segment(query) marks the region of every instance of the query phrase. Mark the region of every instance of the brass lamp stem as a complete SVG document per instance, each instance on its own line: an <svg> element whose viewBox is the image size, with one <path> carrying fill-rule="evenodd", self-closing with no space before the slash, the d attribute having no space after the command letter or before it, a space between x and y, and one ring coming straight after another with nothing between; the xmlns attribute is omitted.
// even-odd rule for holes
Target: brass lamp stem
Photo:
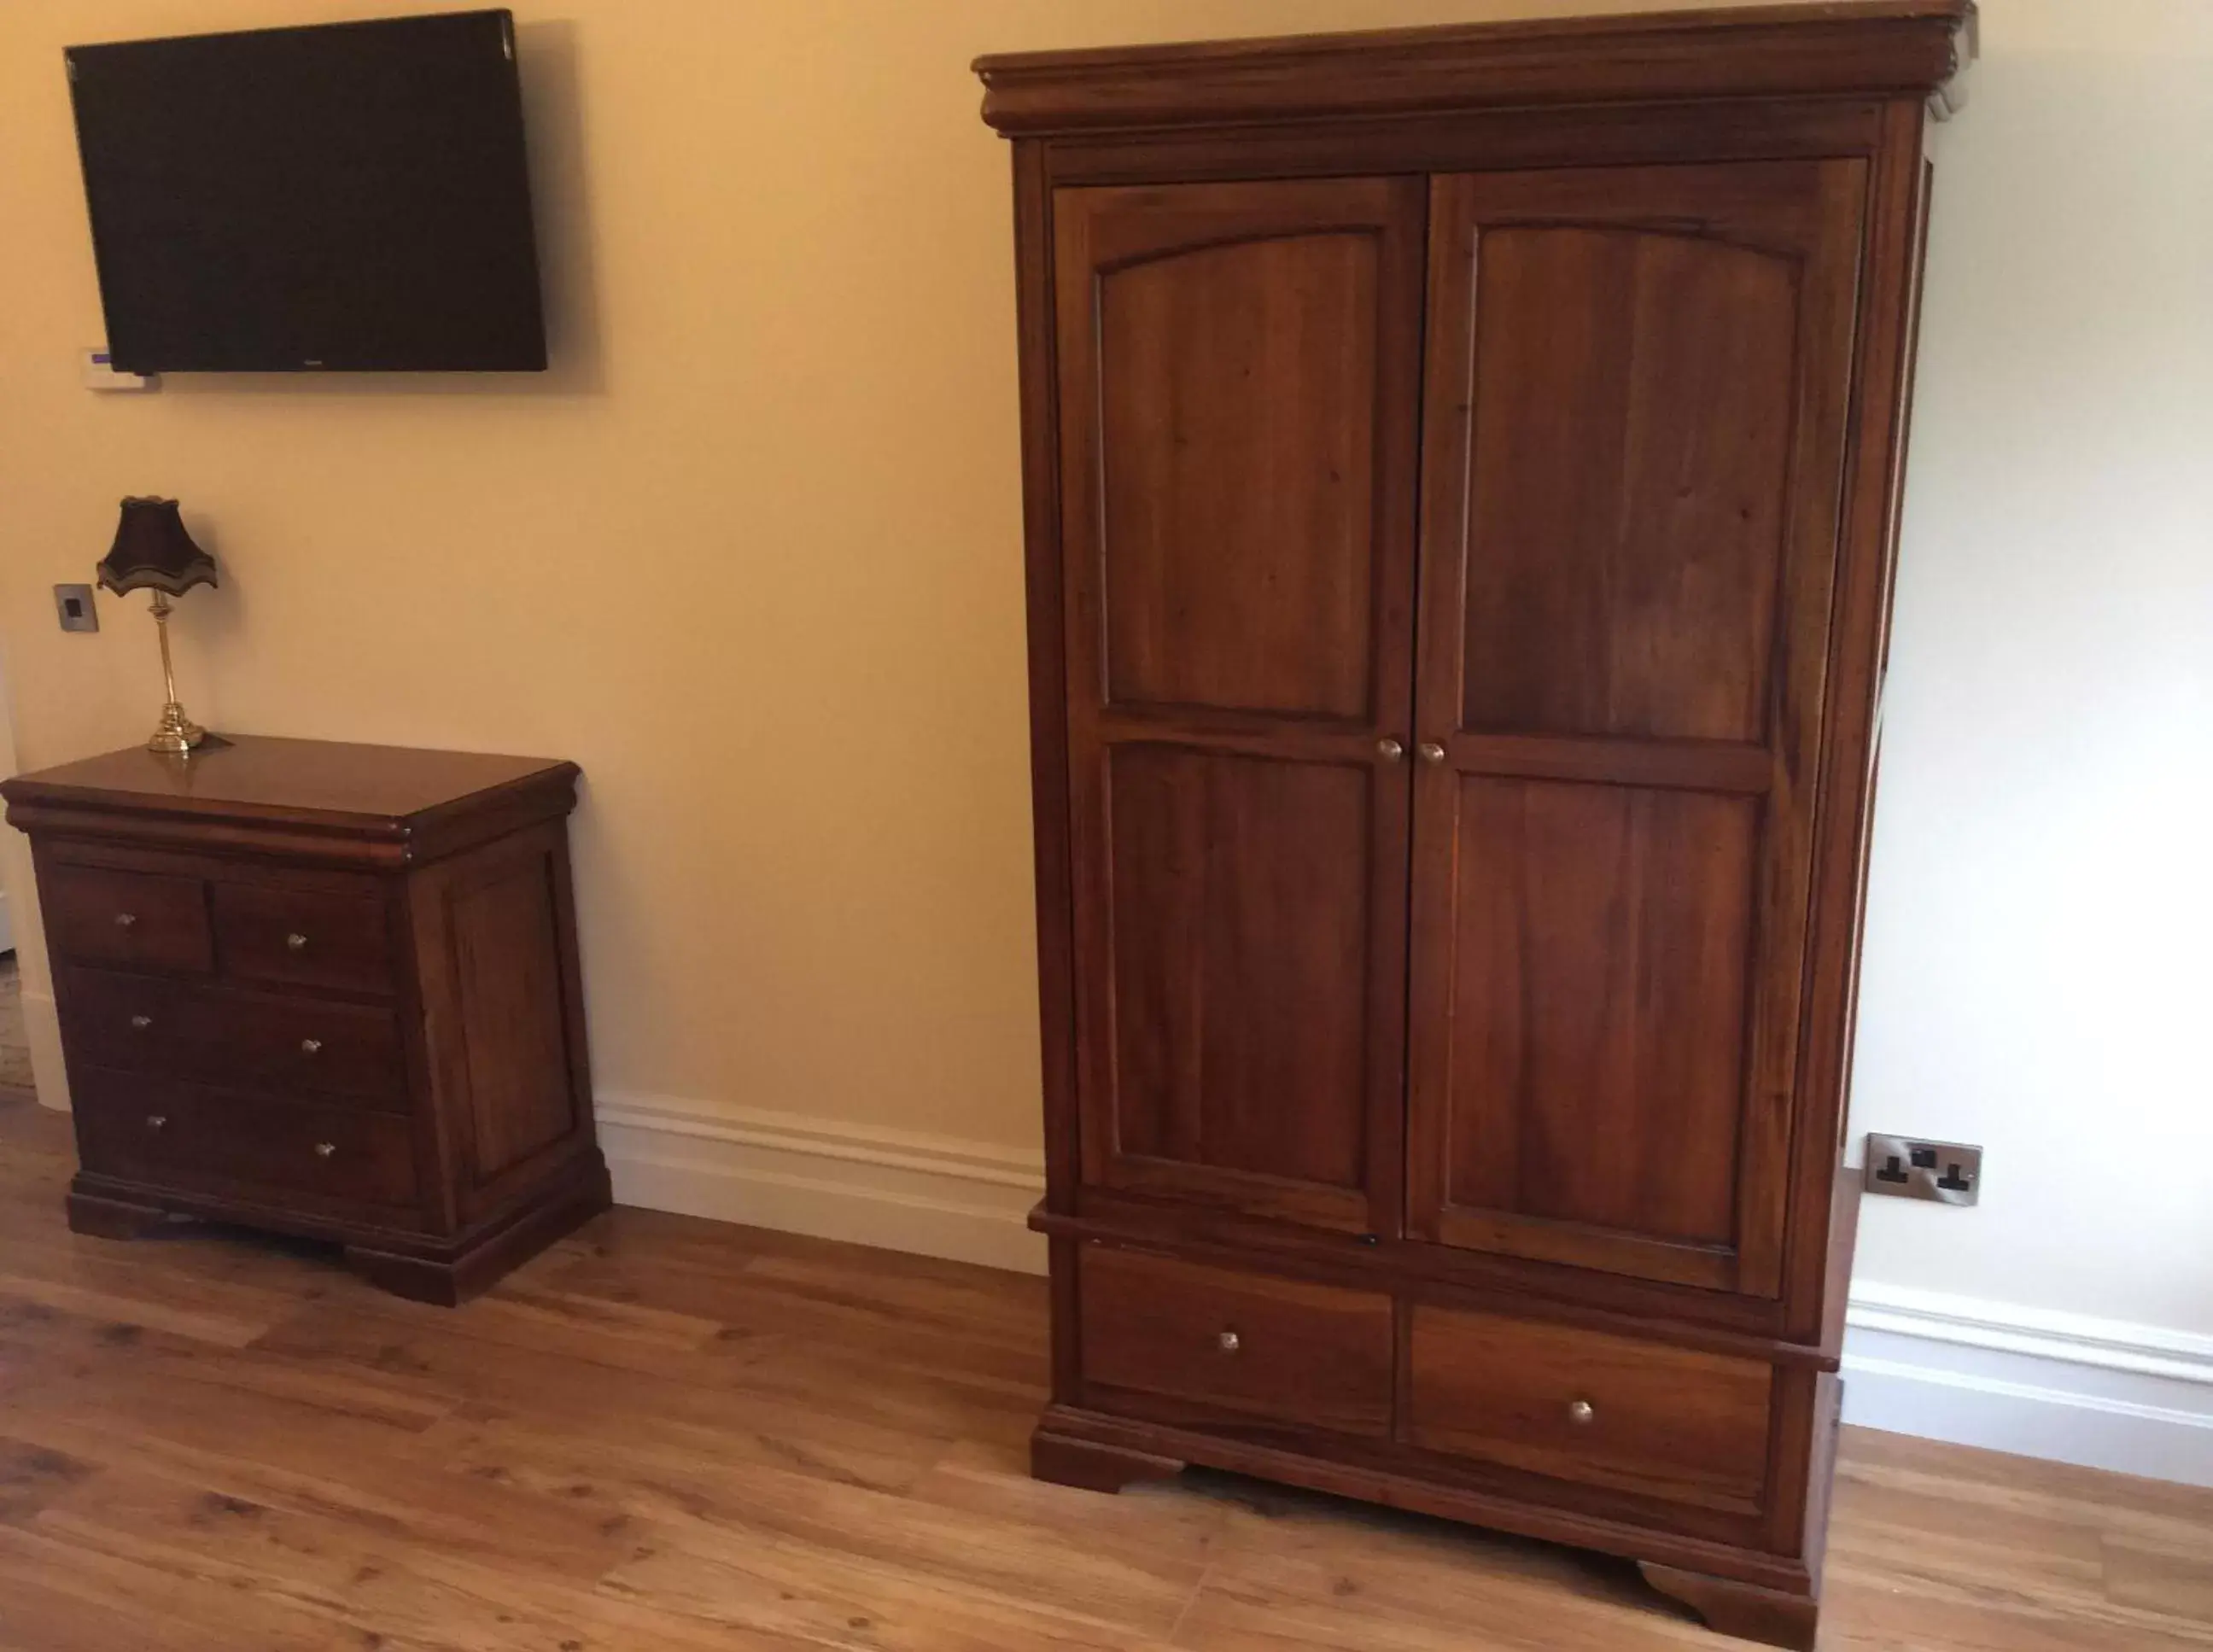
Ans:
<svg viewBox="0 0 2213 1652"><path fill-rule="evenodd" d="M164 681L165 700L160 723L148 742L149 750L174 754L187 753L204 740L204 730L188 718L177 698L167 623L173 607L164 592L155 590L149 610L156 623Z"/></svg>
<svg viewBox="0 0 2213 1652"><path fill-rule="evenodd" d="M175 703L177 699L167 620L174 607L164 593L157 590L153 594L150 611L156 623L165 691L165 704Z"/></svg>

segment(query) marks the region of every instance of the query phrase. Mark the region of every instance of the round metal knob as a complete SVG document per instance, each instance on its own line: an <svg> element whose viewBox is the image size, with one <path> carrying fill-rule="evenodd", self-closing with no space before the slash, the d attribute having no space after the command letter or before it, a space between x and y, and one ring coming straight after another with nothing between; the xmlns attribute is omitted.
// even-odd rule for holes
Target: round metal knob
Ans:
<svg viewBox="0 0 2213 1652"><path fill-rule="evenodd" d="M308 945L308 938L303 933L293 932L286 935L285 942L287 948L296 953L302 950Z"/></svg>
<svg viewBox="0 0 2213 1652"><path fill-rule="evenodd" d="M118 911L113 917L113 924L119 929L128 930L134 925L137 920L136 915L128 911Z"/></svg>
<svg viewBox="0 0 2213 1652"><path fill-rule="evenodd" d="M1571 1422L1577 1425L1588 1425L1594 1420L1594 1406L1586 1399L1578 1399L1570 1403L1568 1408L1568 1415Z"/></svg>
<svg viewBox="0 0 2213 1652"><path fill-rule="evenodd" d="M133 1014L129 1020L129 1024L133 1030L141 1031L148 1029L151 1025L151 1018L144 1014Z"/></svg>
<svg viewBox="0 0 2213 1652"><path fill-rule="evenodd" d="M1233 1329L1225 1329L1217 1333L1217 1346L1226 1353L1236 1353L1241 1346L1241 1340L1238 1332Z"/></svg>
<svg viewBox="0 0 2213 1652"><path fill-rule="evenodd" d="M336 1143L326 1142L314 1143L314 1152L320 1159L328 1160L335 1155L337 1149Z"/></svg>
<svg viewBox="0 0 2213 1652"><path fill-rule="evenodd" d="M1386 737L1377 741L1377 751L1387 761L1398 762L1403 755L1404 748L1400 742L1393 738Z"/></svg>
<svg viewBox="0 0 2213 1652"><path fill-rule="evenodd" d="M1447 756L1442 746L1435 742L1423 742L1418 747L1418 753L1423 760L1432 765L1442 763Z"/></svg>
<svg viewBox="0 0 2213 1652"><path fill-rule="evenodd" d="M322 1041L313 1037L302 1039L299 1046L302 1054L312 1057L319 1052L322 1047Z"/></svg>
<svg viewBox="0 0 2213 1652"><path fill-rule="evenodd" d="M158 1131L165 1128L168 1120L165 1115L148 1115L145 1120L147 1128L151 1131Z"/></svg>

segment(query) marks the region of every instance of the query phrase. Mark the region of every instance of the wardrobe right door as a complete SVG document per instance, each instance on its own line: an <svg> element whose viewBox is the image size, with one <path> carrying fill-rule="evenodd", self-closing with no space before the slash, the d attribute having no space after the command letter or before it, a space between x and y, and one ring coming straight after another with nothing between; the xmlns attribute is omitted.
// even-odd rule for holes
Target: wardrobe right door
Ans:
<svg viewBox="0 0 2213 1652"><path fill-rule="evenodd" d="M1837 160L1478 174L1432 180L1417 631L1408 1146L1409 1231L1444 1245L1764 1297L1779 1293L1818 755L1850 391L1865 166Z"/></svg>

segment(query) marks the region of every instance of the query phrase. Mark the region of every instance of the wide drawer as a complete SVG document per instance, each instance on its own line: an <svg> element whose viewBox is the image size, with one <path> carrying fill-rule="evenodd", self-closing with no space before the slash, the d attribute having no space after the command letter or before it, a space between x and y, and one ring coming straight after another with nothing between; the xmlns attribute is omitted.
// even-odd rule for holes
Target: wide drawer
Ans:
<svg viewBox="0 0 2213 1652"><path fill-rule="evenodd" d="M1408 1439L1418 1448L1570 1480L1733 1510L1756 1511L1763 1500L1774 1370L1765 1362L1697 1350L1576 1327L1419 1305L1412 1312Z"/></svg>
<svg viewBox="0 0 2213 1652"><path fill-rule="evenodd" d="M391 1010L374 1006L211 986L184 981L70 966L57 971L58 1007L65 1037L75 1058L93 1065L247 1088L351 1098L364 1105L404 1110L409 1106L399 1026Z"/></svg>
<svg viewBox="0 0 2213 1652"><path fill-rule="evenodd" d="M52 948L58 958L137 969L205 973L213 966L206 887L199 879L67 864L46 866L40 887L45 925Z"/></svg>
<svg viewBox="0 0 2213 1652"><path fill-rule="evenodd" d="M385 901L370 887L357 894L297 890L279 886L220 882L213 886L214 928L222 971L227 977L273 984L375 993L388 993L393 986L393 956Z"/></svg>
<svg viewBox="0 0 2213 1652"><path fill-rule="evenodd" d="M405 1206L415 1203L417 1186L411 1125L402 1117L355 1108L279 1101L143 1076L84 1069L72 1074L72 1099L81 1153L86 1170L161 1187L237 1194L309 1210L320 1204Z"/></svg>
<svg viewBox="0 0 2213 1652"><path fill-rule="evenodd" d="M1149 1415L1201 1423L1224 1416L1262 1418L1349 1435L1381 1436L1388 1430L1392 1399L1393 1310L1388 1296L1185 1262L1151 1253L1087 1244L1078 1260L1082 1375L1095 1404L1111 1403L1102 1388L1142 1398Z"/></svg>

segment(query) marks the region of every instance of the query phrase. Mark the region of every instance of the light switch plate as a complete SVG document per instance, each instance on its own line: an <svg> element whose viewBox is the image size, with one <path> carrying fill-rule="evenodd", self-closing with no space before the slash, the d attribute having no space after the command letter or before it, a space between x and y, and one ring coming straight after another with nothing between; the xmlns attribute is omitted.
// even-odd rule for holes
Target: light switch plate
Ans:
<svg viewBox="0 0 2213 1652"><path fill-rule="evenodd" d="M100 629L93 586L87 584L57 584L52 588L61 629L66 631L95 632Z"/></svg>
<svg viewBox="0 0 2213 1652"><path fill-rule="evenodd" d="M1982 1177L1983 1150L1979 1146L1933 1141L1870 1132L1867 1137L1863 1186L1868 1192L1970 1206L1978 1202Z"/></svg>

